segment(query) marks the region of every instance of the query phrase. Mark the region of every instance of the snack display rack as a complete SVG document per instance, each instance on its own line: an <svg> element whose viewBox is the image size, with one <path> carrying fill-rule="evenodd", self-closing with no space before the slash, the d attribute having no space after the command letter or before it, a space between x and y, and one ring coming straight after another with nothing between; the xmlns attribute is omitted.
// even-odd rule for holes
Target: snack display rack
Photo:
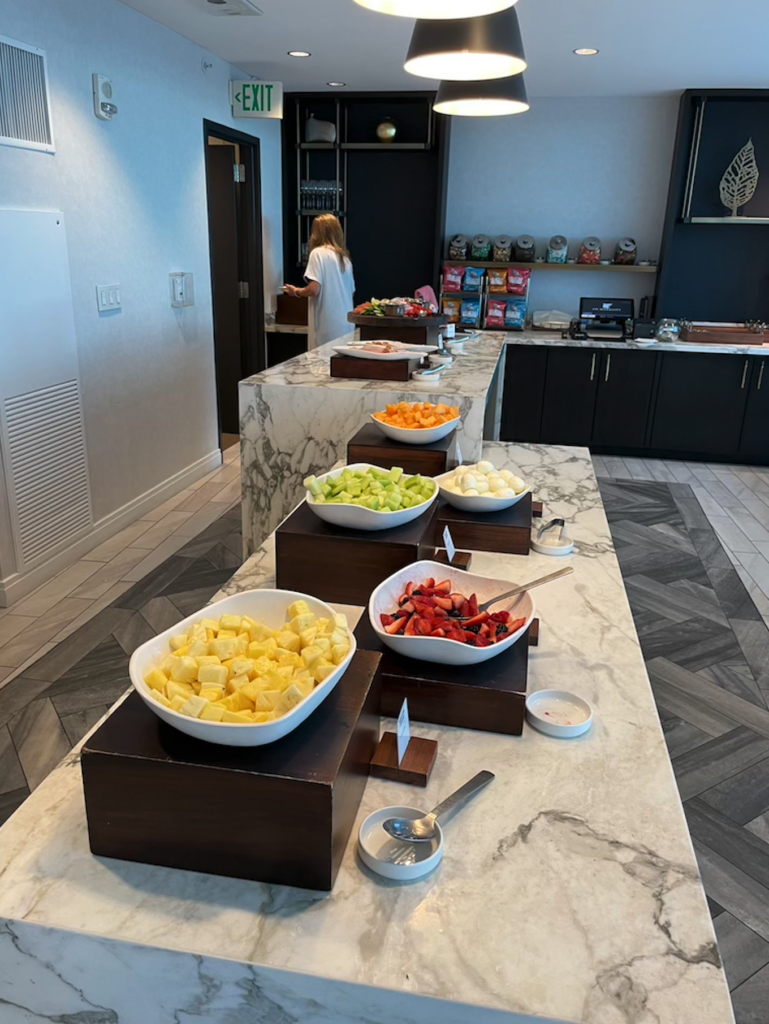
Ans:
<svg viewBox="0 0 769 1024"><path fill-rule="evenodd" d="M528 305L528 297L530 282L530 273L527 277L524 290L514 292L492 291L491 277L495 270L506 274L528 272L531 267L513 264L474 264L470 261L462 264L454 262L445 266L464 267L465 273L468 268L482 271L479 290L446 290L445 269L440 279L440 310L447 316L452 317L447 304L457 300L460 304L460 319L452 321L463 327L508 331L522 331L525 327ZM490 304L497 303L507 305L514 304L523 312L518 323L507 323L507 309L503 310L505 323L489 321ZM478 313L473 321L464 316L465 303L478 300Z"/></svg>

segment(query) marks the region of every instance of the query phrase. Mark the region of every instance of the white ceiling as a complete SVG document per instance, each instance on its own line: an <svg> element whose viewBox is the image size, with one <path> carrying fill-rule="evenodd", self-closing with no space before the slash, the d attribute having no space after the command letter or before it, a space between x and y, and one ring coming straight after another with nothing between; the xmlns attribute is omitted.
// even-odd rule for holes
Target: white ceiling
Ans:
<svg viewBox="0 0 769 1024"><path fill-rule="evenodd" d="M518 8L529 66L526 76L530 96L606 96L651 94L692 88L739 87L769 88L769 0L520 0ZM399 90L431 88L434 84L407 74L402 69L413 21L374 13L349 0L255 0L264 12L264 17L226 17L209 14L203 0L123 0L127 5L182 34L251 75L268 80L281 80L289 90L323 90L329 80L345 81L349 90ZM571 52L577 47L597 47L601 53L595 57L577 57ZM286 55L289 49L310 50L311 59L292 59Z"/></svg>

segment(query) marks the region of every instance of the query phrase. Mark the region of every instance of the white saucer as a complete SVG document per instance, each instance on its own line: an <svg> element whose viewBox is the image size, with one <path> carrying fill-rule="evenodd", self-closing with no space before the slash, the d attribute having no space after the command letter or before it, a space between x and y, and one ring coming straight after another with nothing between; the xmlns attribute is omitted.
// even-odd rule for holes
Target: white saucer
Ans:
<svg viewBox="0 0 769 1024"><path fill-rule="evenodd" d="M592 726L593 712L589 703L581 697L567 691L557 690L541 690L530 694L526 699L526 719L529 724L544 734L559 738L574 738L586 733Z"/></svg>
<svg viewBox="0 0 769 1024"><path fill-rule="evenodd" d="M396 817L418 818L425 815L427 811L405 806L391 806L380 809L367 817L360 826L358 841L358 852L364 864L377 874L392 880L409 881L423 877L436 868L442 859L444 846L443 834L436 822L436 836L430 841L411 843L392 838L383 828L383 822L389 818Z"/></svg>

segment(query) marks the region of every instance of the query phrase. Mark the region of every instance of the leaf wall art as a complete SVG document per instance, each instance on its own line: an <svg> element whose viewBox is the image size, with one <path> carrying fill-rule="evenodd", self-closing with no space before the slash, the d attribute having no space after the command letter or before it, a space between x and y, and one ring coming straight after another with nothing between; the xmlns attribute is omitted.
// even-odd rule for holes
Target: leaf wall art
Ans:
<svg viewBox="0 0 769 1024"><path fill-rule="evenodd" d="M759 170L756 161L752 137L733 159L723 176L720 183L720 195L721 201L730 211L730 216L737 217L739 209L750 201L755 193L759 178Z"/></svg>

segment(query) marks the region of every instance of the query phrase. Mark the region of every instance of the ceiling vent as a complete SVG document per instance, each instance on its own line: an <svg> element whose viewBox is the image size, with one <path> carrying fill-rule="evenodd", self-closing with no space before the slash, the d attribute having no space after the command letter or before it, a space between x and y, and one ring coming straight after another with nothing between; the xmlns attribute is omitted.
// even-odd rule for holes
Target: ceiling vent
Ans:
<svg viewBox="0 0 769 1024"><path fill-rule="evenodd" d="M50 152L54 151L47 80L45 51L29 45L0 36L0 144Z"/></svg>
<svg viewBox="0 0 769 1024"><path fill-rule="evenodd" d="M259 8L249 0L206 0L207 5L209 12L220 15L241 16L245 15L250 16L258 16L264 14Z"/></svg>

